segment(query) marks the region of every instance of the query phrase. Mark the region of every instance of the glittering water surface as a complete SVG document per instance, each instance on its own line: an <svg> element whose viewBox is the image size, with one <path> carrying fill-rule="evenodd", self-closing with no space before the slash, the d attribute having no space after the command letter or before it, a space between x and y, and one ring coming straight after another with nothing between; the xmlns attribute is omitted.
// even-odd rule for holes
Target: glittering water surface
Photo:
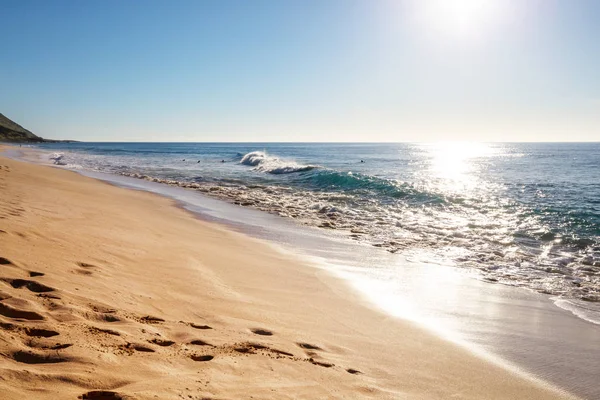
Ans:
<svg viewBox="0 0 600 400"><path fill-rule="evenodd" d="M524 287L559 296L594 312L599 311L600 291L600 143L556 144L497 144L475 143L399 144L311 144L103 143L41 144L55 164L130 176L189 188L232 202L294 219L301 223L346 232L349 239L365 243L421 261L446 263L475 270L486 280Z"/></svg>

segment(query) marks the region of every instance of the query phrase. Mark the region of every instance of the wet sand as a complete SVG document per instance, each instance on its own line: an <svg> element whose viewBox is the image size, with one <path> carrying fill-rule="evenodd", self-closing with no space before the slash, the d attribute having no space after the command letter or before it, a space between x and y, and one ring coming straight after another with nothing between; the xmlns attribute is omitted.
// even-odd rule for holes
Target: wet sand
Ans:
<svg viewBox="0 0 600 400"><path fill-rule="evenodd" d="M342 281L262 242L212 223L202 222L164 198L147 193L118 188L68 171L0 158L0 391L5 399L39 398L154 399L292 398L529 399L570 398L551 387L490 363L408 321L393 318L370 307Z"/></svg>

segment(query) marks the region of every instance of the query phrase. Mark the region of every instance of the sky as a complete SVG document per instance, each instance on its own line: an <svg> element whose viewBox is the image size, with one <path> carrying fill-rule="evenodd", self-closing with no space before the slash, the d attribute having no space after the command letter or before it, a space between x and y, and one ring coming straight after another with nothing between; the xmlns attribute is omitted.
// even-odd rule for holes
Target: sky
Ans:
<svg viewBox="0 0 600 400"><path fill-rule="evenodd" d="M0 56L0 112L38 135L48 138L90 141L292 141L410 142L419 141L600 141L600 0L305 0L123 1L1 0L2 33Z"/></svg>

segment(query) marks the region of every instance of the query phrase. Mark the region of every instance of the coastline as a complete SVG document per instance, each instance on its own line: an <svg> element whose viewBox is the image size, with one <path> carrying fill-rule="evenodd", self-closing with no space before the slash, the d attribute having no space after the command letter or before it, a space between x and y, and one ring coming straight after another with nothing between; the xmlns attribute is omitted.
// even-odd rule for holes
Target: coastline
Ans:
<svg viewBox="0 0 600 400"><path fill-rule="evenodd" d="M120 187L154 193L173 200L201 220L218 223L226 228L260 239L297 259L337 276L361 295L360 304L370 304L378 311L410 321L504 368L518 371L531 377L538 377L581 398L596 400L600 395L597 379L600 369L596 356L600 350L600 331L597 326L598 312L593 310L593 304L580 304L574 309L562 304L568 296L558 298L521 288L485 280L451 264L437 263L428 257L420 258L402 254L393 254L379 248L348 240L343 231L303 226L292 220L210 196L199 190L124 176L117 173L94 172L94 168L81 167L77 164L57 167L76 171L81 174ZM16 154L9 157L28 160L37 164L56 166L55 155L37 147L34 151L25 150L26 158ZM591 322L582 311L591 313Z"/></svg>
<svg viewBox="0 0 600 400"><path fill-rule="evenodd" d="M28 286L2 285L3 310L22 310L44 318L24 321L1 315L2 370L1 389L11 398L21 398L25 395L53 399L57 393L78 396L91 390L112 390L134 398L176 398L180 395L276 398L525 398L570 398L552 388L494 365L406 321L390 317L367 306L343 281L275 250L263 242L200 220L160 196L115 187L68 171L0 158L3 212L1 223L2 256L11 263L2 264L3 278L30 280L57 290L46 292L31 291ZM41 327L61 333L51 338L28 336L26 328ZM73 345L49 354L45 348L56 342ZM193 361L193 356L214 356L208 361ZM192 345L192 340L204 340L213 346ZM273 335L254 334L251 329L264 329ZM162 347L151 340L176 343ZM28 271L46 274L32 279ZM207 325L213 329L195 329Z"/></svg>

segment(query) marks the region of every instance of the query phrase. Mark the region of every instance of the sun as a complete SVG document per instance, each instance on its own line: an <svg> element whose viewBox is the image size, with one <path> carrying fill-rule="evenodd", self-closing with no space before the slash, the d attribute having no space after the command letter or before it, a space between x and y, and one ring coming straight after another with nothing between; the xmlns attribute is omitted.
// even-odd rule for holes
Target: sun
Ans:
<svg viewBox="0 0 600 400"><path fill-rule="evenodd" d="M505 6L509 0L415 0L414 5L417 19L419 24L426 30L430 32L452 37L460 36L465 37L482 37L488 29L499 22L505 14Z"/></svg>

